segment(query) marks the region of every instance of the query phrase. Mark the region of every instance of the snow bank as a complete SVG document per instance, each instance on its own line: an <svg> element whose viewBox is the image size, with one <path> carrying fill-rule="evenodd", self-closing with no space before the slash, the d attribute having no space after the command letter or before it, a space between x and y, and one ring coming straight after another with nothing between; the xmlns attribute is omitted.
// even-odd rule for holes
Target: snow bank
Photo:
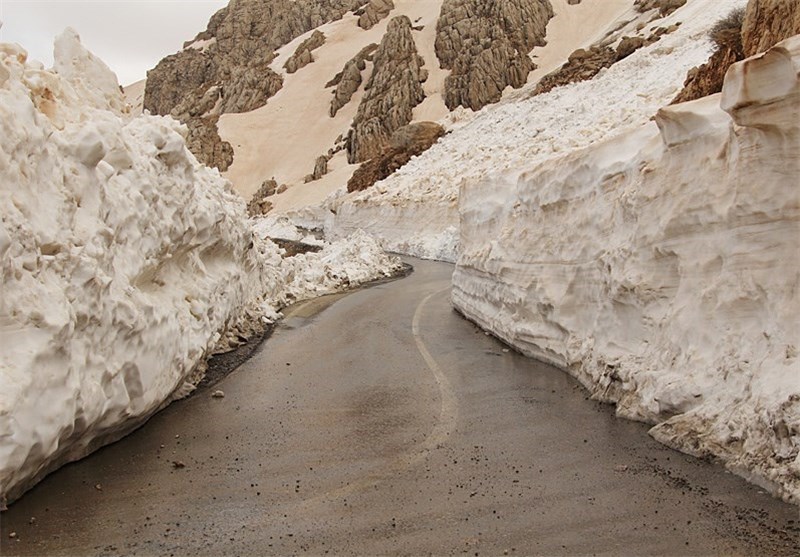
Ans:
<svg viewBox="0 0 800 557"><path fill-rule="evenodd" d="M688 70L705 62L713 48L706 34L709 28L732 9L746 4L746 0L690 0L685 6L655 25L667 27L680 21L679 29L646 48L642 48L589 81L572 84L532 98L486 107L473 118L442 138L429 150L412 160L390 177L367 190L334 200L335 214L326 225L326 233L334 237L360 227L379 239L390 249L426 258L455 259L457 247L446 230L458 228L458 193L461 186L479 183L498 170L521 167L555 158L646 124L659 108L669 103L681 88ZM425 247L406 252L406 246ZM574 37L575 44L581 44L581 37ZM431 245L437 236L441 245ZM629 19L636 17L631 7Z"/></svg>
<svg viewBox="0 0 800 557"><path fill-rule="evenodd" d="M292 219L285 215L269 215L261 217L254 220L254 230L262 239L280 239L301 242L310 245L323 245L322 241L318 239L313 235L295 225Z"/></svg>
<svg viewBox="0 0 800 557"><path fill-rule="evenodd" d="M0 44L0 274L0 503L14 499L51 470L124 435L168 402L191 388L192 373L228 327L246 318L274 318L276 309L289 301L379 277L400 264L380 253L376 243L360 234L353 242L329 246L314 258L282 259L279 248L256 235L243 203L217 171L201 166L185 147L185 128L170 118L146 116L130 119L114 74L81 46L77 35L69 29L55 41L55 70L45 70L16 45Z"/></svg>
<svg viewBox="0 0 800 557"><path fill-rule="evenodd" d="M577 377L600 400L615 402L620 416L657 423L650 433L657 439L686 453L718 456L732 469L788 500L800 504L800 253L796 244L800 235L800 35L731 68L722 94L659 111L656 122L555 160L522 165L464 185L461 196L461 254L454 276L453 303L468 317L528 355L554 363Z"/></svg>

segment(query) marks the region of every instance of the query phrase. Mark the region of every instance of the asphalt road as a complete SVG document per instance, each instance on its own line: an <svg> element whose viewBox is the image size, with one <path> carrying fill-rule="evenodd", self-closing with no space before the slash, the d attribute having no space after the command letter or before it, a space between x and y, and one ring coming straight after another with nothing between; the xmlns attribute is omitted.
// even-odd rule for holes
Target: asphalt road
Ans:
<svg viewBox="0 0 800 557"><path fill-rule="evenodd" d="M2 554L86 555L441 554L771 555L796 555L800 547L800 512L715 465L671 451L648 438L645 425L615 418L611 407L594 402L567 374L511 352L451 310L448 287L452 266L414 260L415 272L406 279L297 307L255 356L210 390L170 406L129 437L51 475L1 515ZM225 398L211 398L213 389L223 389Z"/></svg>

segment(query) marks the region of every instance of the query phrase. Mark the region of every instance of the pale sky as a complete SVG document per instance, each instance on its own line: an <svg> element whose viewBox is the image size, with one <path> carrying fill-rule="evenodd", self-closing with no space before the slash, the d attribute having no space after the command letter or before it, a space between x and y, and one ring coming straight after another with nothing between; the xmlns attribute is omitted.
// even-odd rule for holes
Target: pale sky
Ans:
<svg viewBox="0 0 800 557"><path fill-rule="evenodd" d="M0 42L17 42L27 50L30 58L40 60L49 68L52 64L53 39L67 27L72 27L78 32L85 47L97 55L116 73L121 84L126 85L144 78L147 70L152 69L163 57L179 50L184 42L204 30L211 15L227 4L227 0L0 0Z"/></svg>

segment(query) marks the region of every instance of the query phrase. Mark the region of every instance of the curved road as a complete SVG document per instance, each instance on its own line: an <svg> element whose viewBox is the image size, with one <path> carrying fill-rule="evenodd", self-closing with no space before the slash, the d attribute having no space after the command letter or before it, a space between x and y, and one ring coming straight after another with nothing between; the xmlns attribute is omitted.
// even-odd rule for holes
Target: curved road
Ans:
<svg viewBox="0 0 800 557"><path fill-rule="evenodd" d="M450 265L414 260L415 273L402 280L298 306L253 358L213 388L225 390L225 398L212 398L209 390L168 407L131 436L51 475L2 515L2 554L191 555L280 554L543 554L792 555L800 548L800 519L797 508L780 502L717 466L673 452L648 438L645 425L614 418L612 408L587 400L585 392L567 374L517 355L458 316L449 306Z"/></svg>

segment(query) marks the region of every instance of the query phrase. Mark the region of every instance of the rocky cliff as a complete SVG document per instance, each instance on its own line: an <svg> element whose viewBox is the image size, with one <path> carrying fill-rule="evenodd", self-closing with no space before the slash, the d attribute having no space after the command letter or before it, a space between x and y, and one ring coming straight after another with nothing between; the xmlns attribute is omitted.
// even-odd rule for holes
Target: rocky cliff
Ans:
<svg viewBox="0 0 800 557"><path fill-rule="evenodd" d="M784 39L800 33L800 3L796 0L751 0L747 6L742 31L742 39L744 56L751 56L765 51Z"/></svg>
<svg viewBox="0 0 800 557"><path fill-rule="evenodd" d="M143 108L154 114L170 114L186 123L193 119L228 113L249 112L263 105L282 87L282 77L269 67L275 56L275 50L297 37L325 23L341 18L344 14L365 4L367 0L298 0L291 2L280 0L232 0L229 5L215 14L211 19L206 30L200 33L179 52L166 58L148 73ZM195 152L204 163L226 169L227 156L220 158L215 154L231 152L229 145L223 149L205 149ZM209 124L189 127L201 131L206 139L216 133L216 127ZM209 93L215 102L207 103ZM206 141L198 138L196 145Z"/></svg>
<svg viewBox="0 0 800 557"><path fill-rule="evenodd" d="M528 55L534 47L544 45L547 23L554 14L549 0L499 0L495 2L486 2L482 0L444 0L437 28L435 49L442 68L453 70L446 80L444 97L447 107L452 110L460 105L477 111L488 104L497 102L507 86L518 88L525 84L528 74L536 67Z"/></svg>
<svg viewBox="0 0 800 557"><path fill-rule="evenodd" d="M348 161L352 163L366 161L381 153L388 145L391 133L412 121L412 109L424 99L425 95L422 84L427 78L428 72L423 68L424 60L418 53L412 34L411 20L405 16L397 16L391 20L384 36L374 56L374 69L365 87L366 92L360 104L347 139Z"/></svg>

